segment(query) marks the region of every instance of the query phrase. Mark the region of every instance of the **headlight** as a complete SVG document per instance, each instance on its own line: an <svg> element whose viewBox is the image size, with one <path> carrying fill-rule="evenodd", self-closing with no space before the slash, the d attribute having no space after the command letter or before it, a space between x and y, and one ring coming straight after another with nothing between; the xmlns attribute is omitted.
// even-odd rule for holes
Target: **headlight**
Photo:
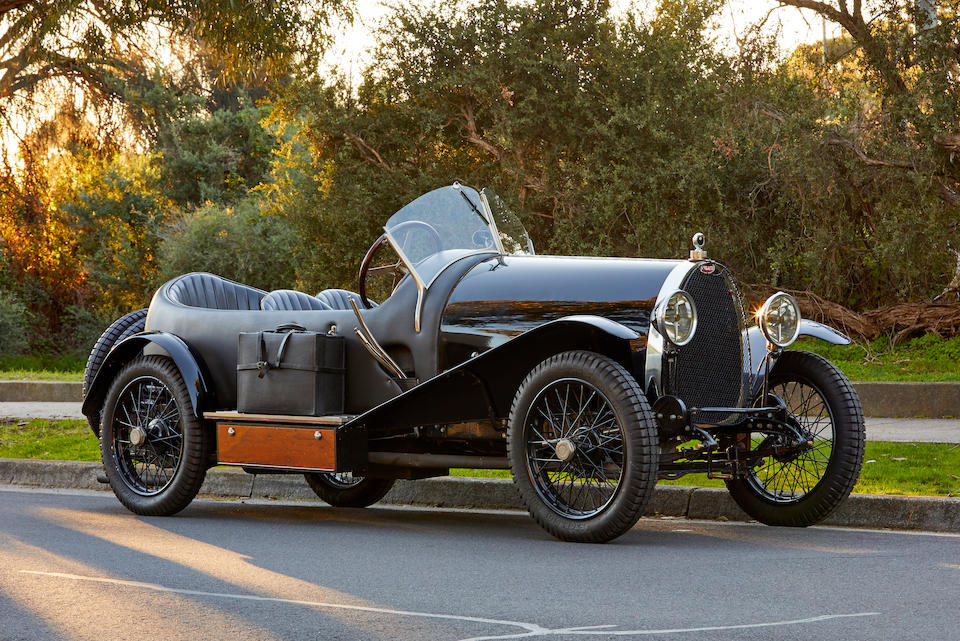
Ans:
<svg viewBox="0 0 960 641"><path fill-rule="evenodd" d="M656 321L658 330L665 335L669 342L678 347L685 345L692 339L696 330L697 320L697 311L693 300L685 291L677 290L670 295L656 310Z"/></svg>
<svg viewBox="0 0 960 641"><path fill-rule="evenodd" d="M769 342L779 347L786 347L795 341L799 333L801 317L799 306L793 296L784 292L779 292L767 299L758 314L758 320L761 331Z"/></svg>

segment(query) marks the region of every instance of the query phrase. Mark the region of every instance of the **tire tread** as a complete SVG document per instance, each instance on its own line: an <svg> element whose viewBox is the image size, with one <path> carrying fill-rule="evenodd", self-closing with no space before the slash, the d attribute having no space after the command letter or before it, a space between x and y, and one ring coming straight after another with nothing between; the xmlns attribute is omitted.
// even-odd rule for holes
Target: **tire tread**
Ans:
<svg viewBox="0 0 960 641"><path fill-rule="evenodd" d="M585 351L572 351L557 354L541 362L524 378L512 403L508 421L510 435L518 428L522 431L521 400L527 387L546 370L555 367L570 367L594 372L608 379L617 390L620 399L627 402L626 423L636 423L640 430L624 430L626 439L633 439L634 462L626 462L624 475L633 470L634 480L640 484L636 492L628 494L623 489L632 479L623 478L621 489L623 496L614 500L622 502L601 527L589 527L571 528L563 517L547 510L539 510L533 506L541 499L535 494L530 496L516 469L513 474L514 486L534 519L544 530L563 540L592 543L607 542L628 531L642 516L656 484L659 453L656 424L646 398L633 376L619 363L601 354ZM515 447L525 448L524 443L515 443L515 438L507 437L507 456L513 466L514 456L523 457L523 452L514 452ZM577 523L584 525L600 516Z"/></svg>
<svg viewBox="0 0 960 641"><path fill-rule="evenodd" d="M736 480L726 483L732 497L750 516L766 524L793 527L806 527L820 522L828 516L849 496L857 482L862 467L866 441L862 408L856 391L849 379L832 363L822 356L807 351L785 351L776 364L784 370L814 372L824 378L816 383L826 403L830 403L835 425L833 455L819 484L806 496L796 503L779 505L766 501L749 488L745 480ZM837 396L832 401L827 397L832 392ZM848 429L847 435L841 435L840 429ZM776 377L776 367L770 376Z"/></svg>
<svg viewBox="0 0 960 641"><path fill-rule="evenodd" d="M136 514L147 516L168 516L183 510L194 499L204 482L210 451L213 446L212 434L194 414L190 406L188 389L173 361L164 355L139 356L123 367L117 375L108 391L105 412L112 411L108 404L116 402L116 398L136 370L156 376L165 384L173 384L171 391L180 405L183 436L183 459L170 486L158 495L147 497L136 494L124 484L112 452L112 430L105 430L101 435L101 455L111 487L122 504Z"/></svg>

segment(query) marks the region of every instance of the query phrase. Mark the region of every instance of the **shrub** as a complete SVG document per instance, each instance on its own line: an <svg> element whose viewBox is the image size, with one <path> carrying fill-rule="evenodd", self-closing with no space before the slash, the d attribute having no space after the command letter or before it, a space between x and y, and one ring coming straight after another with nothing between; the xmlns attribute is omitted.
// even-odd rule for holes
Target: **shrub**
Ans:
<svg viewBox="0 0 960 641"><path fill-rule="evenodd" d="M159 257L161 276L166 279L191 271L207 271L266 290L293 286L295 278L291 248L297 239L294 231L286 219L260 214L259 197L251 196L238 203L236 207L222 207L209 203L194 212L183 213L167 228Z"/></svg>
<svg viewBox="0 0 960 641"><path fill-rule="evenodd" d="M30 325L30 315L25 306L16 295L11 292L0 290L0 358L15 356L24 352L29 347Z"/></svg>

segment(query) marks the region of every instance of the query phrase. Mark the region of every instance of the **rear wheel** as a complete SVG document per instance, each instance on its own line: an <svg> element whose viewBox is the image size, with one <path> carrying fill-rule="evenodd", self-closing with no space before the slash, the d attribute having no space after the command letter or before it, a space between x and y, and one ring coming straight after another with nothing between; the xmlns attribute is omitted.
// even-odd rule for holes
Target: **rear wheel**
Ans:
<svg viewBox="0 0 960 641"><path fill-rule="evenodd" d="M630 373L615 361L596 353L577 351L559 354L544 361L531 371L520 386L510 412L507 442L509 461L515 484L532 517L549 533L563 540L586 542L606 542L628 531L642 515L655 486L659 451L654 420L645 396Z"/></svg>
<svg viewBox="0 0 960 641"><path fill-rule="evenodd" d="M851 492L857 480L862 465L865 442L864 420L859 400L853 386L837 367L820 356L805 352L787 351L780 356L770 376L769 390L786 403L789 420L813 444L788 456L768 456L756 462L745 477L727 481L727 486L733 498L747 514L765 524L785 526L809 526L826 518ZM751 440L751 449L768 444L770 438L753 434Z"/></svg>
<svg viewBox="0 0 960 641"><path fill-rule="evenodd" d="M213 445L212 436L193 412L187 388L172 360L161 356L140 356L120 370L110 387L104 404L101 437L101 453L107 477L114 492L123 505L137 514L156 516L171 515L185 508L197 494L204 480L208 457Z"/></svg>
<svg viewBox="0 0 960 641"><path fill-rule="evenodd" d="M349 473L322 473L308 473L304 475L308 484L318 497L329 504L336 507L366 507L375 503L382 499L394 485L394 479L378 479L359 476L355 476Z"/></svg>
<svg viewBox="0 0 960 641"><path fill-rule="evenodd" d="M82 392L84 398L87 394L100 367L113 346L126 338L144 330L148 309L141 309L130 313L114 321L101 335L96 342L88 358L83 375ZM87 417L93 431L99 435L101 411Z"/></svg>

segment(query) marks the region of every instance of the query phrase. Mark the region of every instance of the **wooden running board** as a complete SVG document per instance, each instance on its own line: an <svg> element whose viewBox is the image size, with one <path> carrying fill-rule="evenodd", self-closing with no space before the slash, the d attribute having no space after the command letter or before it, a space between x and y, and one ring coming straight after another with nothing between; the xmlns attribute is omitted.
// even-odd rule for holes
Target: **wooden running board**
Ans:
<svg viewBox="0 0 960 641"><path fill-rule="evenodd" d="M322 416L267 415L222 411L204 413L203 418L216 424L218 464L268 468L293 472L307 471L360 472L366 467L367 454L366 431L363 426L343 427L353 416L346 415Z"/></svg>
<svg viewBox="0 0 960 641"><path fill-rule="evenodd" d="M202 417L207 420L218 421L240 421L262 423L281 423L285 424L339 426L354 418L354 415L305 416L291 415L259 414L253 414L225 411L205 412Z"/></svg>

